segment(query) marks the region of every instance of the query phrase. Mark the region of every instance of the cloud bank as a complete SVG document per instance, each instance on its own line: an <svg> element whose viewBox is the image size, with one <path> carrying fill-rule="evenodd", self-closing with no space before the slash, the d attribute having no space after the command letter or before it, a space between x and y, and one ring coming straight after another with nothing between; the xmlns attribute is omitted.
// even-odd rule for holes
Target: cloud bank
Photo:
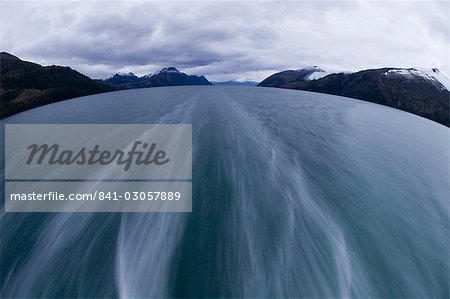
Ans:
<svg viewBox="0 0 450 299"><path fill-rule="evenodd" d="M0 50L7 51L24 59L44 64L68 65L94 78L105 78L117 72L134 72L140 75L154 72L166 66L174 66L188 73L204 75L212 81L244 79L259 81L276 71L315 65L330 71L346 71L387 66L408 67L437 67L450 76L449 48L450 40L449 3L436 1L420 2L319 1L313 2L166 2L106 2L2 2L0 12Z"/></svg>

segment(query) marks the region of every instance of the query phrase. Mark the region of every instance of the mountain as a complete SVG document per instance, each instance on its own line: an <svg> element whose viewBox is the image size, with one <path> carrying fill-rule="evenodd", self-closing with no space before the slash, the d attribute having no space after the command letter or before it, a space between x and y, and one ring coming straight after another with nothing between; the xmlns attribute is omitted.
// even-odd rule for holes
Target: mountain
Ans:
<svg viewBox="0 0 450 299"><path fill-rule="evenodd" d="M124 89L141 88L152 87L169 86L192 85L213 85L203 76L188 75L179 71L174 67L167 67L153 74L146 75L141 77L136 77L133 73L123 74L116 74L112 77L103 81L112 87L118 89Z"/></svg>
<svg viewBox="0 0 450 299"><path fill-rule="evenodd" d="M86 76L68 67L56 66L42 66L38 64L22 60L15 56L5 52L0 52L0 119L22 111L55 102L71 98L110 91L114 89L98 80L93 80Z"/></svg>
<svg viewBox="0 0 450 299"><path fill-rule="evenodd" d="M328 74L325 71L316 66L306 68L295 70L288 70L280 72L270 76L258 84L258 86L271 87L281 87L287 83L303 81L308 80L317 79Z"/></svg>
<svg viewBox="0 0 450 299"><path fill-rule="evenodd" d="M258 86L286 88L331 94L359 99L392 107L418 115L437 122L446 126L450 126L449 116L450 110L450 94L448 88L448 79L438 69L424 70L413 68L392 68L372 69L351 73L341 73L327 74L323 71L324 76L317 76L309 69L281 72L273 75L262 81Z"/></svg>
<svg viewBox="0 0 450 299"><path fill-rule="evenodd" d="M123 89L184 85L212 85L204 76L187 75L172 67L164 68L157 73L139 77L131 73L124 74L118 73L106 80L94 80L68 67L58 66L45 66L22 60L15 56L5 52L0 52L0 119L17 113L47 104L67 99L99 93Z"/></svg>
<svg viewBox="0 0 450 299"><path fill-rule="evenodd" d="M138 83L140 80L140 78L135 75L131 72L126 74L121 73L117 73L112 77L104 81L107 83L115 86L124 85L130 84L130 85Z"/></svg>
<svg viewBox="0 0 450 299"><path fill-rule="evenodd" d="M214 85L223 86L255 86L259 83L258 82L250 81L227 81L223 82L210 82Z"/></svg>

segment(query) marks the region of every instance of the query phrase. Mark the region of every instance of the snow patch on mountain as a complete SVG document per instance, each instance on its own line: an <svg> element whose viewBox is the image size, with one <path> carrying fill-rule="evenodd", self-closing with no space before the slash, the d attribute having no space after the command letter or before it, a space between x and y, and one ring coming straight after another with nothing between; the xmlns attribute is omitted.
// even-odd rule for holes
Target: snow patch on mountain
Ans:
<svg viewBox="0 0 450 299"><path fill-rule="evenodd" d="M327 72L322 70L320 70L312 73L305 78L307 80L316 80L324 77L330 74L330 73Z"/></svg>
<svg viewBox="0 0 450 299"><path fill-rule="evenodd" d="M304 68L301 69L297 69L293 71L300 72L309 72L311 73L307 75L302 79L307 80L316 80L324 77L332 73L327 72L319 67L317 66L313 66Z"/></svg>

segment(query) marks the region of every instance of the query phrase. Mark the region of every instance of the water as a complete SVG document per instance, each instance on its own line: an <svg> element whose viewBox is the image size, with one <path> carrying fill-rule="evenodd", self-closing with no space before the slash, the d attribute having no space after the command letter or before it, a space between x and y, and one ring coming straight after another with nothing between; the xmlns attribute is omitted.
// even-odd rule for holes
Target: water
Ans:
<svg viewBox="0 0 450 299"><path fill-rule="evenodd" d="M1 214L1 297L106 298L201 297L390 298L449 298L449 161L450 133L448 128L419 117L389 108L351 99L305 92L252 87L228 87L202 86L140 89L79 98L35 109L6 119L3 123L193 123L193 213L109 214L105 213L77 214L64 213L58 214Z"/></svg>

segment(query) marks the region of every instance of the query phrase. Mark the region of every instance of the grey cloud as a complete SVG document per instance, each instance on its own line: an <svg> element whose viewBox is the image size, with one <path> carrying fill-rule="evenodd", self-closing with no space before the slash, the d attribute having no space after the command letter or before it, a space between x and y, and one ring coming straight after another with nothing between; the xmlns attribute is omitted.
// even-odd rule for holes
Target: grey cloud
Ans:
<svg viewBox="0 0 450 299"><path fill-rule="evenodd" d="M352 70L371 67L392 66L408 66L439 67L449 74L450 68L447 59L449 40L447 16L449 4L438 2L369 2L365 1L271 2L204 2L107 2L31 2L24 3L10 2L3 4L0 13L0 34L2 50L9 51L23 58L45 63L69 65L94 77L110 76L117 71L153 72L162 67L171 65L212 77L231 79L251 75L256 81L273 71L310 65L318 65L331 70Z"/></svg>

